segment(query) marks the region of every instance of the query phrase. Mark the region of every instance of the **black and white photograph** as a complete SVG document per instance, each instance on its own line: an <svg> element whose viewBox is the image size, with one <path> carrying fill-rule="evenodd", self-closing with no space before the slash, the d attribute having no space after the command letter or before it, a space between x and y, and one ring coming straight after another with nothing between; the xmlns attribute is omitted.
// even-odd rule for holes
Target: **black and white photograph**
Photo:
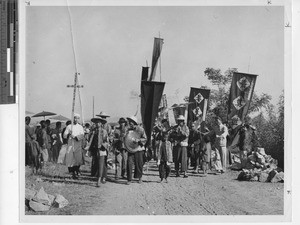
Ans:
<svg viewBox="0 0 300 225"><path fill-rule="evenodd" d="M24 1L1 1L1 31L5 30L5 41L1 46L2 61L7 65L1 69L1 104L20 103L19 114L20 121L19 166L19 215L22 222L71 221L104 222L127 222L138 223L147 222L190 222L269 221L278 222L291 221L291 161L292 157L291 130L292 121L291 108L291 32L292 22L290 1L214 1L210 4L205 1L139 1L49 1L28 0ZM85 216L96 216L90 221ZM7 16L5 29L3 16Z"/></svg>

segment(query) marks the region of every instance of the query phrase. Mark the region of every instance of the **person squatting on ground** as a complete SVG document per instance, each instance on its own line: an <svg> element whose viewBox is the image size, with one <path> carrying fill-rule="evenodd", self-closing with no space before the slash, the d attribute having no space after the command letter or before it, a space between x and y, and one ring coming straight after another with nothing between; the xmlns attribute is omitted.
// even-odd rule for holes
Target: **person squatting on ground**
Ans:
<svg viewBox="0 0 300 225"><path fill-rule="evenodd" d="M125 147L124 142L125 135L127 131L127 123L125 119L124 118L120 118L118 122L119 124L118 128L117 126L114 132L114 143L113 143L115 151L116 170L116 174L115 175L116 179L119 179L120 177L125 178L127 167L127 163L128 153Z"/></svg>
<svg viewBox="0 0 300 225"><path fill-rule="evenodd" d="M179 170L179 166L181 163L181 170L184 174L184 178L188 178L187 171L187 148L188 144L189 130L187 126L185 125L184 120L185 120L184 116L180 115L177 120L178 121L178 125L175 130L170 135L170 136L174 141L175 139L174 153L175 167L176 173L176 177L180 177Z"/></svg>
<svg viewBox="0 0 300 225"><path fill-rule="evenodd" d="M91 135L91 140L90 138L91 144L90 149L92 157L94 158L94 174L97 178L97 187L100 187L100 183L106 183L107 171L107 151L109 146L108 139L108 135L107 131L104 127L105 122L107 121L103 118L97 117L98 118L93 118L91 121L95 124L95 128L92 130Z"/></svg>
<svg viewBox="0 0 300 225"><path fill-rule="evenodd" d="M172 145L170 141L168 140L169 136L168 131L167 133L166 131L162 133L162 137L160 142L158 151L157 158L158 159L157 164L159 168L159 172L160 182L164 181L162 180L165 179L167 183L168 182L167 179L169 176L171 169L171 167L170 166L173 161L172 150Z"/></svg>
<svg viewBox="0 0 300 225"><path fill-rule="evenodd" d="M197 125L194 121L194 123L192 123L188 141L189 147L188 147L190 151L191 157L191 161L194 168L193 168L195 173L199 172L200 168L200 152L201 135L200 131L197 129Z"/></svg>
<svg viewBox="0 0 300 225"><path fill-rule="evenodd" d="M67 148L65 159L65 164L68 168L69 170L72 174L72 178L74 179L78 179L79 169L80 167L84 162L82 151L82 141L84 137L84 132L83 128L79 123L80 115L78 114L74 114L74 118L73 127L72 124L71 124L67 126L63 136L68 139L68 143Z"/></svg>
<svg viewBox="0 0 300 225"><path fill-rule="evenodd" d="M134 178L138 178L139 179L139 183L142 183L143 168L144 162L144 154L145 146L147 139L144 129L140 126L138 125L137 118L134 116L127 118L129 125L127 133L132 132L132 139L133 143L137 144L136 150L135 148L133 153L129 151L131 150L127 148L127 150L129 150L128 154L127 169L127 184L130 184L132 180L132 173L133 165L135 166L134 171Z"/></svg>
<svg viewBox="0 0 300 225"><path fill-rule="evenodd" d="M220 117L216 117L214 118L215 122L215 126L213 128L215 132L216 137L215 142L215 148L219 151L221 159L222 167L219 172L223 173L226 171L227 163L227 143L228 129L223 123L222 125L222 121Z"/></svg>

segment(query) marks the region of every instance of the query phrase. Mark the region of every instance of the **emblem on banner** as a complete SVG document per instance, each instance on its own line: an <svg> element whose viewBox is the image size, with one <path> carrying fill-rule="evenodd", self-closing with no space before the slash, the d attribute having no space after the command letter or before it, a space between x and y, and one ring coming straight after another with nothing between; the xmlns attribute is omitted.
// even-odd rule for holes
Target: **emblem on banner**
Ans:
<svg viewBox="0 0 300 225"><path fill-rule="evenodd" d="M239 110L246 105L246 101L240 96L238 97L237 98L233 100L233 104L237 110Z"/></svg>
<svg viewBox="0 0 300 225"><path fill-rule="evenodd" d="M199 104L204 98L199 92L194 98L197 103Z"/></svg>
<svg viewBox="0 0 300 225"><path fill-rule="evenodd" d="M202 112L200 108L201 107L196 107L193 111L194 115L197 117L199 117L202 113Z"/></svg>
<svg viewBox="0 0 300 225"><path fill-rule="evenodd" d="M237 84L238 88L242 91L245 91L249 86L250 88L250 83L246 77L242 77L238 82L237 80Z"/></svg>

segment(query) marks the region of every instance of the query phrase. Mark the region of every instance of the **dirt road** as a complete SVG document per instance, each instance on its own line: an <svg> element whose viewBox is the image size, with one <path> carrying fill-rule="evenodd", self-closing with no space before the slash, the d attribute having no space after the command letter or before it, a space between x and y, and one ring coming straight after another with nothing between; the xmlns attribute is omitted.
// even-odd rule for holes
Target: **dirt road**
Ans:
<svg viewBox="0 0 300 225"><path fill-rule="evenodd" d="M218 175L210 174L205 177L201 174L193 174L191 171L188 178L176 177L172 173L168 183L159 183L158 170L154 161L151 161L143 178L143 182L141 185L136 181L127 186L125 180L114 180L114 170L109 170L108 177L108 182L99 188L95 187L95 179L89 176L90 166L86 165L82 167L83 173L79 180L71 180L66 172L66 168L62 166L50 166L45 174L39 176L31 175L27 175L26 180L26 187L37 190L43 185L46 192L50 194L60 193L69 200L70 204L66 207L62 209L52 209L44 213L37 213L30 211L25 214L70 215L166 215L282 215L284 202L283 193L284 187L283 183L279 183L241 182L236 180L238 172L229 170L226 174ZM57 170L61 172L57 175Z"/></svg>

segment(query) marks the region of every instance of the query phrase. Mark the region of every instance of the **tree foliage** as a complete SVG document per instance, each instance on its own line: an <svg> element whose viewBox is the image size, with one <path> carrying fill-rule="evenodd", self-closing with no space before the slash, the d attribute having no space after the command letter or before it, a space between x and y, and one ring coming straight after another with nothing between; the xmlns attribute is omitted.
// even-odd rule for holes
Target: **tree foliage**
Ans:
<svg viewBox="0 0 300 225"><path fill-rule="evenodd" d="M271 155L274 158L278 160L278 166L284 169L284 95L282 94L279 99L278 106L278 112L275 112L275 106L270 102L272 98L269 94L263 93L259 95L254 92L247 116L245 121L254 125L257 129L258 136L260 143L265 149L266 153ZM223 121L227 122L228 103L229 91L233 74L234 72L238 72L237 68L229 68L223 74L220 69L206 68L204 74L208 79L216 88L211 90L208 112L206 118L207 125L210 127L214 116L219 116ZM255 113L260 113L256 117L251 119L248 114ZM188 103L188 95L184 100Z"/></svg>
<svg viewBox="0 0 300 225"><path fill-rule="evenodd" d="M278 112L276 113L273 105L268 108L267 115L267 119L262 112L251 121L253 125L257 128L258 137L261 144L265 149L266 153L271 155L274 158L278 160L278 166L284 169L284 99L283 94L279 97L278 108Z"/></svg>

